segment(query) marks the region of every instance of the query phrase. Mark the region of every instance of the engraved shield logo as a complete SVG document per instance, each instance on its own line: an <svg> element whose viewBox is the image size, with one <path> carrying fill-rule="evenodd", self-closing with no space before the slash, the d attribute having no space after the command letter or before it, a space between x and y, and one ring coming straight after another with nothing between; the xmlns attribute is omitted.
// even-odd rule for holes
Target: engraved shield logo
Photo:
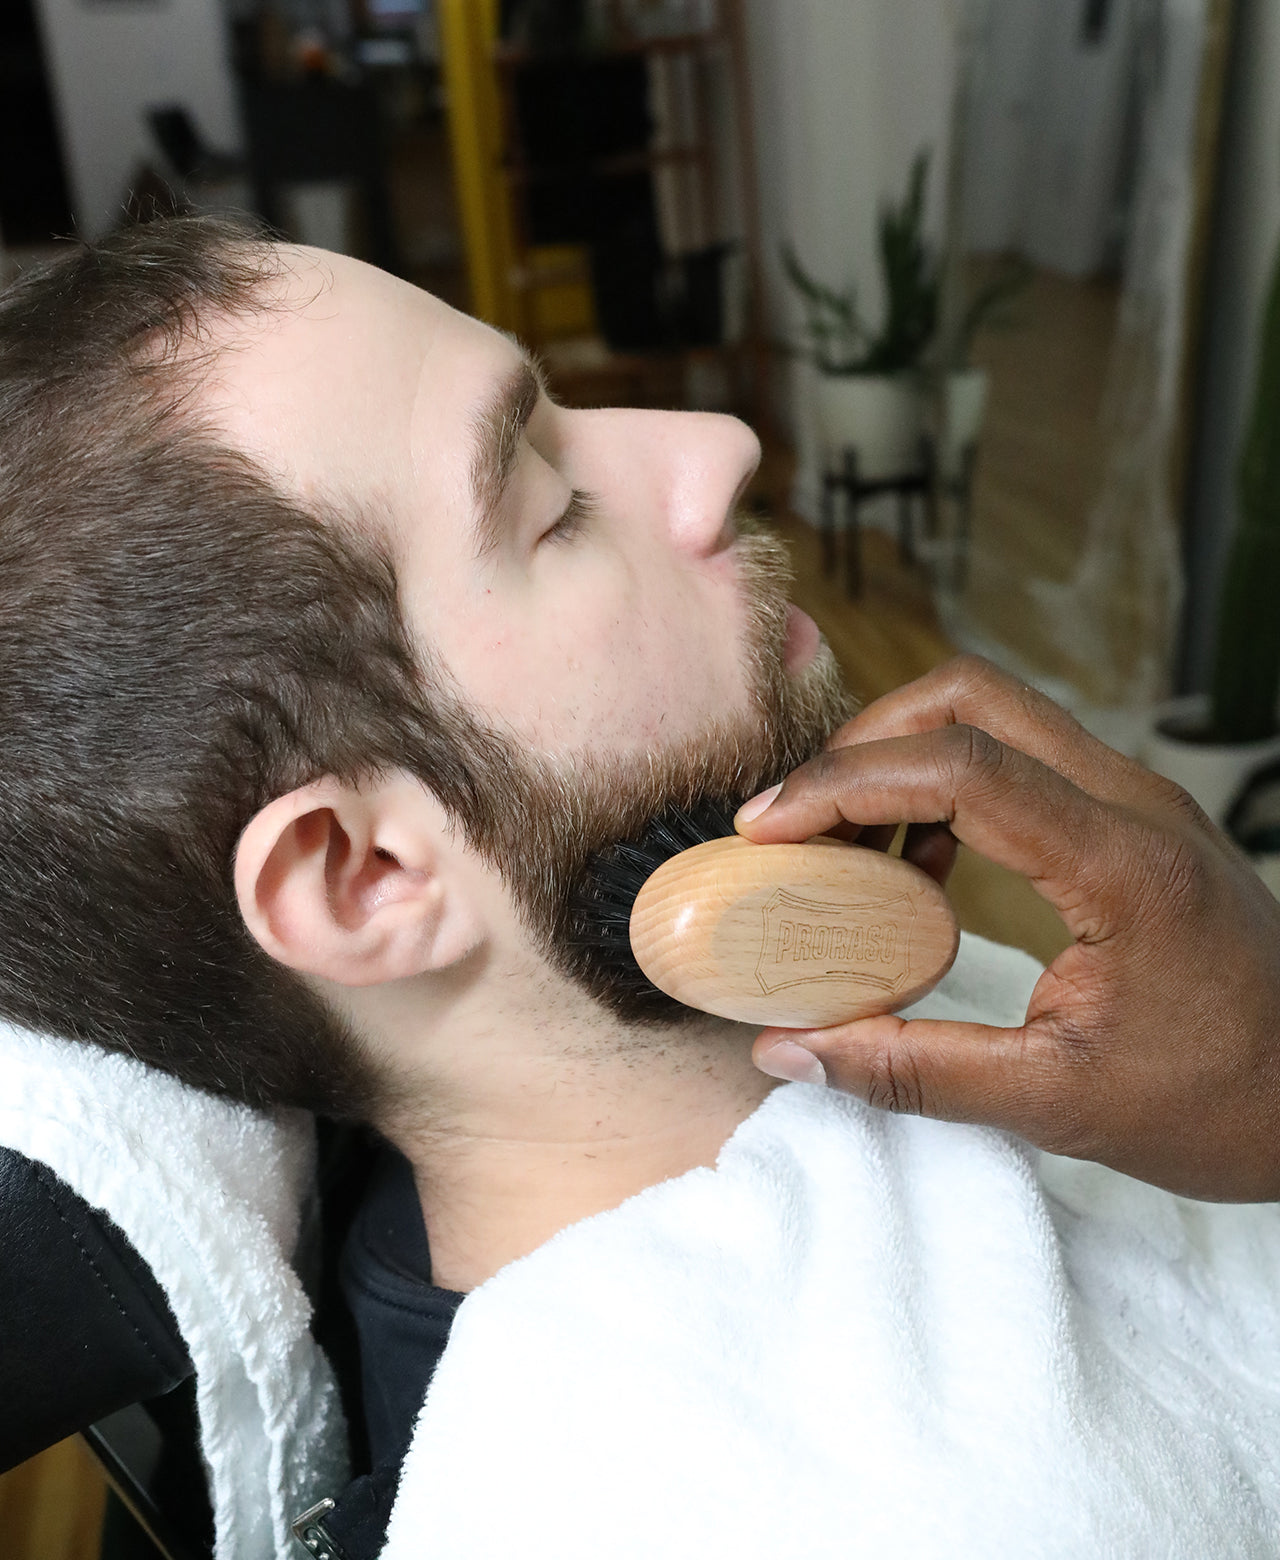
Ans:
<svg viewBox="0 0 1280 1560"><path fill-rule="evenodd" d="M893 995L907 986L911 967L911 936L918 911L908 894L854 899L837 905L809 900L779 888L762 907L762 939L755 973L760 990L767 995L793 985L835 980Z"/></svg>

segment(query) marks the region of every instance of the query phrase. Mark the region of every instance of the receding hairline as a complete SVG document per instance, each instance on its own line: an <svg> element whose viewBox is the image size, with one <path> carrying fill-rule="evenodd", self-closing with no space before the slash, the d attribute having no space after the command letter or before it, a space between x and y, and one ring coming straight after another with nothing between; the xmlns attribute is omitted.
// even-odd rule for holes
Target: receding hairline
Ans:
<svg viewBox="0 0 1280 1560"><path fill-rule="evenodd" d="M355 268L427 297L433 296L357 258L292 243L264 241L259 249L260 271L233 306L205 310L195 330L189 331L175 352L153 356L161 409L172 412L180 429L201 439L209 450L222 450L257 473L286 501L331 527L344 531L363 546L371 543L388 562L396 557L400 540L393 505L377 482L358 490L341 482L296 481L287 461L282 463L272 441L256 438L257 408L253 395L236 380L235 361L268 343L272 333L308 316L324 324L341 317L341 304L327 312L324 298L345 285L344 268Z"/></svg>
<svg viewBox="0 0 1280 1560"><path fill-rule="evenodd" d="M243 265L231 271L232 286L220 296L195 298L178 306L172 319L162 322L136 345L136 361L142 369L159 368L199 374L211 368L225 354L243 350L252 344L253 323L270 317L302 314L335 285L325 252L251 233L241 235L229 229L218 243L229 259L239 249L247 256Z"/></svg>

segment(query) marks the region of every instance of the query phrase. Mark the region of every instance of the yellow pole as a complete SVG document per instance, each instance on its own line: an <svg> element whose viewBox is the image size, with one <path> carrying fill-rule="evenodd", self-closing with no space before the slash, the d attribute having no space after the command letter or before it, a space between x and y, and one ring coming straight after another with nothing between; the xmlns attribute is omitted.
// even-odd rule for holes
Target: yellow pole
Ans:
<svg viewBox="0 0 1280 1560"><path fill-rule="evenodd" d="M518 308L511 284L514 251L508 198L501 166L501 114L492 56L498 25L498 0L440 0L438 11L446 101L460 221L468 265L472 310L477 316L503 329L518 328Z"/></svg>

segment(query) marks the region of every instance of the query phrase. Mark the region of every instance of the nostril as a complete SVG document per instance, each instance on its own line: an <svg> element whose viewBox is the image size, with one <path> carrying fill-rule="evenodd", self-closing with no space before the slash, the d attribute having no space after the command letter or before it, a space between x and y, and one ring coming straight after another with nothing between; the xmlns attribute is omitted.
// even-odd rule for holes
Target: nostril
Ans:
<svg viewBox="0 0 1280 1560"><path fill-rule="evenodd" d="M739 482L730 500L724 522L716 539L715 548L719 550L731 546L739 535L739 516L744 499L758 466L758 461L746 471Z"/></svg>
<svg viewBox="0 0 1280 1560"><path fill-rule="evenodd" d="M711 552L719 552L732 547L738 536L737 515L737 503L735 499L719 532L714 539Z"/></svg>
<svg viewBox="0 0 1280 1560"><path fill-rule="evenodd" d="M730 517L735 516L742 503L757 469L757 464L753 464L749 470L744 473L733 495L730 506Z"/></svg>
<svg viewBox="0 0 1280 1560"><path fill-rule="evenodd" d="M756 433L744 424L739 424L741 429L749 443L749 451L746 455L742 475L734 495L731 509L736 511L760 468L763 455L762 445Z"/></svg>

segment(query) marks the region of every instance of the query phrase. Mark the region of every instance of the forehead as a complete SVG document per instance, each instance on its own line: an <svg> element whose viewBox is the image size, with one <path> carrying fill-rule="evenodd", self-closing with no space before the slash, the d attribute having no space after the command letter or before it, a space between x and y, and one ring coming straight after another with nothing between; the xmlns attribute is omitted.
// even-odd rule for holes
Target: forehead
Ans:
<svg viewBox="0 0 1280 1560"><path fill-rule="evenodd" d="M300 496L338 502L375 503L393 515L427 481L444 506L468 511L471 432L476 414L520 356L509 340L421 290L361 262L317 251L291 247L282 250L284 265L276 285L276 306L213 331L218 352L200 399L220 430Z"/></svg>

